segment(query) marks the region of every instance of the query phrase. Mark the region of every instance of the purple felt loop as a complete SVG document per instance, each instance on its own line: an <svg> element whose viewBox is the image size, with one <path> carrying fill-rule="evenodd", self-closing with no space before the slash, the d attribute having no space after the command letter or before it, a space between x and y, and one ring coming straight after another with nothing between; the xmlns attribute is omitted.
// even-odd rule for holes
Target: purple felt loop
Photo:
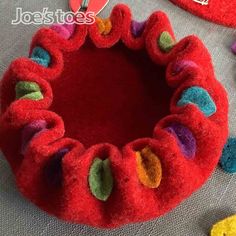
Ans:
<svg viewBox="0 0 236 236"><path fill-rule="evenodd" d="M64 148L62 149L61 149L51 157L51 158L45 167L44 172L45 181L51 186L60 187L62 182L62 168L61 164L63 157L70 151L68 148Z"/></svg>
<svg viewBox="0 0 236 236"><path fill-rule="evenodd" d="M172 68L172 72L173 74L177 74L181 72L183 70L187 68L196 68L199 66L196 63L190 60L180 60L182 61L177 61L177 62L173 64Z"/></svg>
<svg viewBox="0 0 236 236"><path fill-rule="evenodd" d="M146 21L140 22L139 22L132 20L131 25L131 29L132 35L136 38L141 36L144 30L146 23Z"/></svg>
<svg viewBox="0 0 236 236"><path fill-rule="evenodd" d="M28 146L28 145L32 138L33 138L40 133L46 130L47 128L47 122L44 120L38 120L34 121L24 127L21 134L21 154L23 154L24 155Z"/></svg>
<svg viewBox="0 0 236 236"><path fill-rule="evenodd" d="M70 24L64 23L66 24L53 24L50 28L59 34L62 38L67 39L71 38L71 37L73 34L75 30L75 24Z"/></svg>
<svg viewBox="0 0 236 236"><path fill-rule="evenodd" d="M232 44L231 49L234 54L236 54L236 41Z"/></svg>
<svg viewBox="0 0 236 236"><path fill-rule="evenodd" d="M173 123L168 127L164 129L169 132L171 134L177 139L178 143L179 146L184 156L188 159L192 159L195 157L196 149L196 140L192 133L188 128L181 124L177 123Z"/></svg>

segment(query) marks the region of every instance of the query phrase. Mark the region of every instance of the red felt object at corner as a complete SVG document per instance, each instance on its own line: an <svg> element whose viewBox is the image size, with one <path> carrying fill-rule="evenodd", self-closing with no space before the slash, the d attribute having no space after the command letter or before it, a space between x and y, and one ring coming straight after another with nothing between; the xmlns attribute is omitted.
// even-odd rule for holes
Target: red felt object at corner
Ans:
<svg viewBox="0 0 236 236"><path fill-rule="evenodd" d="M21 58L14 61L5 74L1 86L0 146L15 175L18 188L24 196L46 212L66 221L104 228L112 228L131 223L145 221L156 218L170 211L202 186L216 167L228 134L228 102L226 92L215 78L210 56L202 42L196 36L189 36L179 41L169 52L163 52L158 45L158 40L164 31L174 39L174 35L167 17L163 12L154 12L146 22L143 32L139 37L134 37L131 31L132 18L129 8L124 5L117 5L113 10L110 17L112 29L108 35L101 35L96 23L89 26L76 26L72 36L68 41L51 29L45 28L39 30L34 37L31 46L31 50L38 45L50 54L52 60L48 69L26 58ZM114 182L112 191L107 201L100 201L90 191L88 180L89 171L93 161L97 157L101 159L109 159L110 166ZM162 179L158 188L147 188L139 181L136 165L136 152L148 147L160 160L162 171ZM180 106L176 105L183 91L192 86L202 87L209 93L217 108L216 112L208 118L194 105ZM176 137L167 132L165 128L174 123L179 123L186 126L196 140L197 150L192 160L186 159L180 148ZM38 84L44 97L39 101L15 99L15 85L20 81L30 81ZM21 154L22 142L22 131L30 122L46 120L47 127L28 140L24 155ZM180 61L191 61L194 66L178 68L178 72L173 70Z"/></svg>
<svg viewBox="0 0 236 236"><path fill-rule="evenodd" d="M208 0L208 5L203 5L199 3L197 3L192 0L170 0L170 1L188 11L193 14L210 21L227 26L232 27L236 27L236 1L228 0Z"/></svg>

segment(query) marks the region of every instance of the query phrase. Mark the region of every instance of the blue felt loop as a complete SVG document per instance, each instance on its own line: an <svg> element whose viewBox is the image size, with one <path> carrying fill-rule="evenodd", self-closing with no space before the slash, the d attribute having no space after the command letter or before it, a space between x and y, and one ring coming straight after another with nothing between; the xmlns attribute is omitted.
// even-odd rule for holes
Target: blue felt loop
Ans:
<svg viewBox="0 0 236 236"><path fill-rule="evenodd" d="M48 67L50 65L51 61L51 57L49 53L44 49L41 47L35 47L33 50L30 58L35 62L45 67Z"/></svg>
<svg viewBox="0 0 236 236"><path fill-rule="evenodd" d="M197 86L193 86L185 90L182 94L180 99L177 103L177 106L184 106L189 104L193 104L197 106L204 114L204 115L208 117L212 115L216 112L216 106L213 100L209 94L206 90L202 88Z"/></svg>
<svg viewBox="0 0 236 236"><path fill-rule="evenodd" d="M220 164L223 170L229 173L236 173L236 138L234 137L230 137L224 147L220 161Z"/></svg>

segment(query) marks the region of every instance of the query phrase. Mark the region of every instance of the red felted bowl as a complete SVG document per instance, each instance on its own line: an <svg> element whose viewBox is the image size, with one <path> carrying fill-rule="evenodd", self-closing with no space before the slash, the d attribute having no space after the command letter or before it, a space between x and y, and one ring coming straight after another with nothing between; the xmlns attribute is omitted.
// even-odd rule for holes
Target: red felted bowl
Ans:
<svg viewBox="0 0 236 236"><path fill-rule="evenodd" d="M109 20L99 21L89 26L70 26L66 25L40 29L36 34L31 45L30 59L22 58L15 60L4 75L1 86L1 105L0 140L1 148L11 166L18 187L22 194L39 207L63 220L99 227L111 228L134 222L146 221L160 216L171 210L200 187L208 178L216 166L220 156L228 134L227 116L228 112L228 104L226 92L215 78L210 56L207 50L197 37L189 36L176 43L170 24L165 14L161 12L153 13L145 23L138 23L132 20L129 9L123 5L117 5L113 10Z"/></svg>

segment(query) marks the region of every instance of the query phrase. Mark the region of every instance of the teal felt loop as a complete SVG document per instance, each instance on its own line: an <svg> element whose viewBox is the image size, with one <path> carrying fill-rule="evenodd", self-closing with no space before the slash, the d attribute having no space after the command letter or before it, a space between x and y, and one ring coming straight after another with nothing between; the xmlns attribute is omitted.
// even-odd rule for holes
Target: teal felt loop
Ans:
<svg viewBox="0 0 236 236"><path fill-rule="evenodd" d="M227 142L224 147L220 161L220 166L221 164L222 169L228 173L236 173L236 138L234 137L230 137L227 141Z"/></svg>
<svg viewBox="0 0 236 236"><path fill-rule="evenodd" d="M39 100L43 99L43 95L39 86L37 83L28 81L21 81L17 83L15 87L16 97L16 99L24 99L35 100Z"/></svg>
<svg viewBox="0 0 236 236"><path fill-rule="evenodd" d="M217 109L215 104L213 100L209 94L206 90L202 88L197 86L193 86L185 90L182 94L180 99L177 103L177 106L184 106L189 104L193 104L197 106L204 114L204 115L208 117L212 115L216 112Z"/></svg>
<svg viewBox="0 0 236 236"><path fill-rule="evenodd" d="M98 199L102 201L106 201L109 197L112 191L113 187L113 179L112 172L110 167L110 163L109 159L103 160L99 158L95 158L90 168L88 182L89 180L89 185L91 193Z"/></svg>
<svg viewBox="0 0 236 236"><path fill-rule="evenodd" d="M51 61L51 57L49 53L44 49L40 47L35 47L33 50L30 58L35 62L45 67L48 67L50 65Z"/></svg>

